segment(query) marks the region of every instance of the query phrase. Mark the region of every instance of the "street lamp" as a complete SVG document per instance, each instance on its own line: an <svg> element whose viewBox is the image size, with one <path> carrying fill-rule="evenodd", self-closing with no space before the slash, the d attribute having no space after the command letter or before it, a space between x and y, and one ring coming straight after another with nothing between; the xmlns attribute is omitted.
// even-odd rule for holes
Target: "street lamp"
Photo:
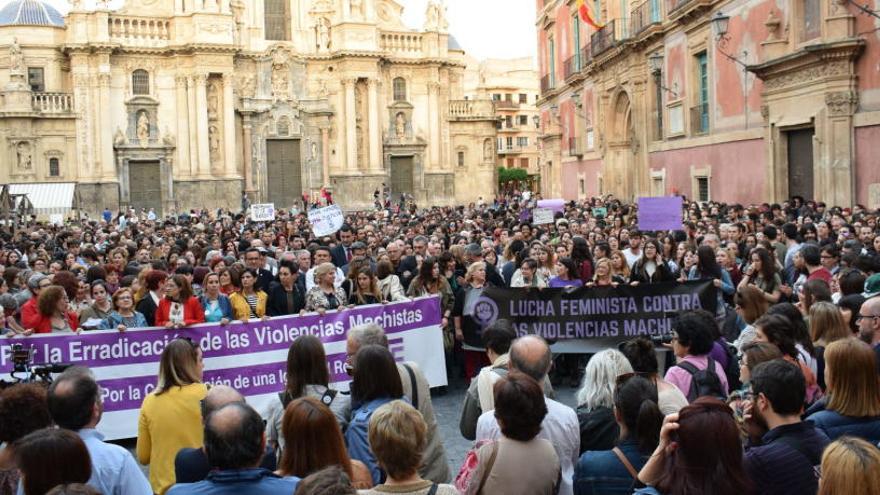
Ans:
<svg viewBox="0 0 880 495"><path fill-rule="evenodd" d="M663 55L659 51L654 53L648 57L649 67L652 73L656 75L658 73L662 71L663 63Z"/></svg>
<svg viewBox="0 0 880 495"><path fill-rule="evenodd" d="M720 39L727 38L727 35L730 17L724 14L720 10L712 17L711 21L715 33L717 38Z"/></svg>
<svg viewBox="0 0 880 495"><path fill-rule="evenodd" d="M747 50L743 50L741 54L741 59L726 51L730 38L728 32L730 17L719 11L712 17L711 21L717 42L717 50L726 58L742 67L743 73L743 91L745 128L748 129L749 125L748 92L748 64L743 60L747 60L749 54Z"/></svg>

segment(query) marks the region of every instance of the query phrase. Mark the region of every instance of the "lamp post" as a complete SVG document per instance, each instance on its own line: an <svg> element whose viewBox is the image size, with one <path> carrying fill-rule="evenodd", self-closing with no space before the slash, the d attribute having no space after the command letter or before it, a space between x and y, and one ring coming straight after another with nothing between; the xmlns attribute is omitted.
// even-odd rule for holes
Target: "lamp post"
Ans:
<svg viewBox="0 0 880 495"><path fill-rule="evenodd" d="M726 51L727 46L730 40L728 32L730 17L718 10L711 20L716 39L718 52L724 56L729 60L741 66L743 71L743 90L744 110L745 128L748 129L749 125L748 90L748 67L747 63L742 61L748 58L748 51L743 50L741 54L742 60Z"/></svg>
<svg viewBox="0 0 880 495"><path fill-rule="evenodd" d="M657 109L657 113L656 117L657 121L657 138L662 139L664 134L663 127L662 96L662 91L661 82L663 62L663 55L658 51L648 57L649 67L654 78L655 82L655 94Z"/></svg>

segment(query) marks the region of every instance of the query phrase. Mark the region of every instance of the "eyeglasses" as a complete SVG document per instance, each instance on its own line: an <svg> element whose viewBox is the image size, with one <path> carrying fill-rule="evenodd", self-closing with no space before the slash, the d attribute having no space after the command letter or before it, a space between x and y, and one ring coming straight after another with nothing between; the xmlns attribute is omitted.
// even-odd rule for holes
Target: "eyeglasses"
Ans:
<svg viewBox="0 0 880 495"><path fill-rule="evenodd" d="M862 319L866 318L877 319L875 318L880 318L880 315L865 315L859 314L854 318L855 323L859 323Z"/></svg>

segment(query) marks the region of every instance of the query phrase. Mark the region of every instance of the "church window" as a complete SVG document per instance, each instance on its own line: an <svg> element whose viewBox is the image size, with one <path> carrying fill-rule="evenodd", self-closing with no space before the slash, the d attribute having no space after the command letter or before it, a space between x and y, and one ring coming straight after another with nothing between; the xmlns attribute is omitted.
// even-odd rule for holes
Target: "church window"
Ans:
<svg viewBox="0 0 880 495"><path fill-rule="evenodd" d="M393 101L406 101L406 83L405 79L401 77L398 77L393 80Z"/></svg>
<svg viewBox="0 0 880 495"><path fill-rule="evenodd" d="M132 84L132 95L150 95L149 84L149 73L143 69L138 69L132 72L131 80Z"/></svg>
<svg viewBox="0 0 880 495"><path fill-rule="evenodd" d="M266 0L264 7L264 18L265 40L290 40L290 30L288 10L288 4L289 0Z"/></svg>
<svg viewBox="0 0 880 495"><path fill-rule="evenodd" d="M58 158L49 158L49 177L60 177L60 162Z"/></svg>

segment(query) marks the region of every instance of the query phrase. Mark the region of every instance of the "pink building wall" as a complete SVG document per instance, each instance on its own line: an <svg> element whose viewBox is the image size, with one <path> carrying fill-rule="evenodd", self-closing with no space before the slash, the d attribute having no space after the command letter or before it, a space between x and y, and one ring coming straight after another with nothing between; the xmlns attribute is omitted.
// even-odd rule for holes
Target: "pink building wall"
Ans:
<svg viewBox="0 0 880 495"><path fill-rule="evenodd" d="M597 159L595 160L585 160L568 162L563 164L562 171L562 197L566 200L577 200L580 194L579 187L580 173L585 181L585 196L590 197L599 196L597 177L602 167L602 161Z"/></svg>
<svg viewBox="0 0 880 495"><path fill-rule="evenodd" d="M880 143L880 126L868 126L855 128L856 167L855 165L856 201L869 207L877 205L869 205L868 184L873 183L880 183L880 156L877 152L877 143Z"/></svg>

